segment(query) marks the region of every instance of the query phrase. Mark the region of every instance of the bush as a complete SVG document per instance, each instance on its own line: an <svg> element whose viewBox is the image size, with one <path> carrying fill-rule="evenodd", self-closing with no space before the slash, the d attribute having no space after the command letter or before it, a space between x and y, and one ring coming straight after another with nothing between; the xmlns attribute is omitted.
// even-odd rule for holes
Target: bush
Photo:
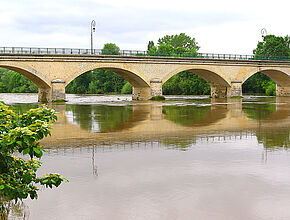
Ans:
<svg viewBox="0 0 290 220"><path fill-rule="evenodd" d="M51 124L55 122L57 119L55 111L44 106L36 109L32 109L23 114L19 115L12 111L8 106L1 102L0 103L0 219L6 219L8 215L8 209L9 205L14 199L15 203L19 200L26 199L28 196L32 199L36 199L38 188L36 184L44 185L46 187L60 186L61 182L68 181L58 174L51 174L40 177L38 177L36 173L41 164L42 163L34 158L41 158L45 150L39 145L39 140L50 134ZM20 157L15 157L15 153L25 155L29 155L31 159L25 160Z"/></svg>
<svg viewBox="0 0 290 220"><path fill-rule="evenodd" d="M132 94L132 85L128 82L126 82L122 88L121 90L121 94Z"/></svg>
<svg viewBox="0 0 290 220"><path fill-rule="evenodd" d="M149 100L156 101L160 101L165 100L165 97L163 96L154 96Z"/></svg>
<svg viewBox="0 0 290 220"><path fill-rule="evenodd" d="M265 92L267 96L275 96L276 94L276 85L275 84L271 84L266 87L266 91Z"/></svg>

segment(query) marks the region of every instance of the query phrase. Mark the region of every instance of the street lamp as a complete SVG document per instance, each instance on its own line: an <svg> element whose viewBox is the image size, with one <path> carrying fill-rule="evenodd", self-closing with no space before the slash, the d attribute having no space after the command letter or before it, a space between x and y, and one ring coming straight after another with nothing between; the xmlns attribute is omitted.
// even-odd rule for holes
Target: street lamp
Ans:
<svg viewBox="0 0 290 220"><path fill-rule="evenodd" d="M265 41L265 56L267 59L267 39L265 38L267 35L267 30L264 28L262 28L261 32L263 40Z"/></svg>
<svg viewBox="0 0 290 220"><path fill-rule="evenodd" d="M95 32L95 28L96 24L95 20L92 20L91 25L91 54L93 54L93 32Z"/></svg>

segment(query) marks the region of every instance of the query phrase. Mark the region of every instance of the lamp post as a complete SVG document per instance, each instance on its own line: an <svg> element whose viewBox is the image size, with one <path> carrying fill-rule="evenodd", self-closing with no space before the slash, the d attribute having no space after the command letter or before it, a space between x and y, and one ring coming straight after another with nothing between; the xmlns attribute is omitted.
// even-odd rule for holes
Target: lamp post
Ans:
<svg viewBox="0 0 290 220"><path fill-rule="evenodd" d="M93 54L93 32L95 32L95 28L96 24L95 20L92 20L91 25L91 54Z"/></svg>
<svg viewBox="0 0 290 220"><path fill-rule="evenodd" d="M267 59L267 39L266 38L267 34L267 30L264 28L262 28L261 32L263 40L265 41L265 56Z"/></svg>

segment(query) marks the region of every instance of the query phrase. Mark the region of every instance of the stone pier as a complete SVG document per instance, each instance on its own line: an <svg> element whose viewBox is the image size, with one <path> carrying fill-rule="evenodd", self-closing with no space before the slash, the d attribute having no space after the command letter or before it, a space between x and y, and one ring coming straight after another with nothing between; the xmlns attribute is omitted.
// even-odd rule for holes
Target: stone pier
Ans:
<svg viewBox="0 0 290 220"><path fill-rule="evenodd" d="M226 86L216 85L211 85L211 97L214 98L223 98L227 97L227 92L228 90Z"/></svg>
<svg viewBox="0 0 290 220"><path fill-rule="evenodd" d="M150 87L134 87L133 85L132 92L132 100L147 100L151 98L150 95Z"/></svg>
<svg viewBox="0 0 290 220"><path fill-rule="evenodd" d="M156 96L162 96L162 81L159 79L151 79L150 84L151 94L150 92L151 97L149 98Z"/></svg>
<svg viewBox="0 0 290 220"><path fill-rule="evenodd" d="M276 85L276 96L290 96L290 86L284 87L286 86L281 86L277 84Z"/></svg>
<svg viewBox="0 0 290 220"><path fill-rule="evenodd" d="M232 81L231 84L231 86L228 92L228 97L231 97L242 96L242 81Z"/></svg>
<svg viewBox="0 0 290 220"><path fill-rule="evenodd" d="M60 79L54 79L56 80L52 80L51 83L52 87L51 98L52 102L54 100L65 100L65 81Z"/></svg>
<svg viewBox="0 0 290 220"><path fill-rule="evenodd" d="M39 87L38 90L38 102L43 103L51 102L51 88L45 88Z"/></svg>

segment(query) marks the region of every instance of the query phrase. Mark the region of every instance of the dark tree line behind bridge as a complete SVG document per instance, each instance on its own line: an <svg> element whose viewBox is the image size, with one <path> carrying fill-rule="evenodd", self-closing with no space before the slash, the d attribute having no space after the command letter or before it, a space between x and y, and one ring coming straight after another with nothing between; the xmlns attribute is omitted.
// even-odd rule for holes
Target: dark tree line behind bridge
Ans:
<svg viewBox="0 0 290 220"><path fill-rule="evenodd" d="M132 86L127 81L117 74L111 71L102 69L97 69L87 72L74 79L66 88L66 93L81 94L128 94L132 92ZM156 46L153 41L149 41L147 49L147 55L177 56L181 53L186 53L190 55L196 55L200 48L194 38L182 33L178 35L167 35L159 39ZM170 78L163 86L163 94L168 95L205 95L210 94L210 85L203 79L192 72L184 71ZM34 93L38 91L37 86L28 79L18 73L5 69L0 69L0 92L5 93ZM272 35L268 35L263 38L263 41L258 42L257 46L253 51L254 55L261 56L290 57L290 36L283 37ZM275 95L275 83L267 76L261 73L257 73L250 77L243 85L243 93ZM104 45L102 52L105 55L118 55L120 51L119 47L113 43L109 43Z"/></svg>

